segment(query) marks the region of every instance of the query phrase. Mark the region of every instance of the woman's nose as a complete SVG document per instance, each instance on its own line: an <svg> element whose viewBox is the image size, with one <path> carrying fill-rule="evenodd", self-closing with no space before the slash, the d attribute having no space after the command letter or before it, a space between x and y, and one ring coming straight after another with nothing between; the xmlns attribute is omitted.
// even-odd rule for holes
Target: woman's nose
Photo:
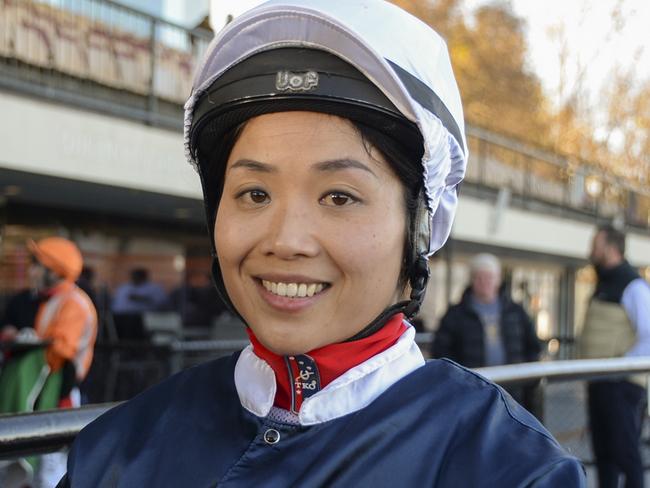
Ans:
<svg viewBox="0 0 650 488"><path fill-rule="evenodd" d="M282 259L292 259L300 257L312 257L318 254L319 246L316 234L318 226L315 220L316 216L310 211L306 205L294 201L276 205L272 210L265 238L262 245L262 253L269 255L274 255Z"/></svg>

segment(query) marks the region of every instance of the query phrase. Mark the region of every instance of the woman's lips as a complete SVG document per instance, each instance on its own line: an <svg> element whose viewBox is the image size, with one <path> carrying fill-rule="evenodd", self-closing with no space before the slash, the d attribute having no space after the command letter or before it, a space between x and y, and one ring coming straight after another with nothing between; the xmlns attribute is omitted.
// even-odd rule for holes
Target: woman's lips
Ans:
<svg viewBox="0 0 650 488"><path fill-rule="evenodd" d="M258 291L263 299L271 306L276 309L286 312L299 312L311 306L323 296L329 290L329 285L325 283L300 283L272 282L255 278L254 280ZM313 296L296 296L302 292L307 288L306 293L313 292ZM295 296L280 296L287 293ZM271 290L276 288L276 294ZM278 286L280 289L280 294L278 294ZM300 285L305 285L302 290ZM297 290L293 289L297 287Z"/></svg>

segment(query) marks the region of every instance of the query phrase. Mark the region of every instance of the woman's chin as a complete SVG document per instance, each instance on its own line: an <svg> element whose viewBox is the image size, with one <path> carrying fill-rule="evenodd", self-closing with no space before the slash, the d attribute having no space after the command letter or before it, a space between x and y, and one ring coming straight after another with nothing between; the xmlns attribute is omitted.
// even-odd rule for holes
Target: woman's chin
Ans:
<svg viewBox="0 0 650 488"><path fill-rule="evenodd" d="M273 332L268 329L273 329L272 325L267 323L264 327L268 330L262 331L257 331L253 330L257 339L268 349L278 355L287 356L302 354L306 353L329 343L324 337L321 342L315 338L313 332L306 331L299 333L294 330L290 331L282 330Z"/></svg>

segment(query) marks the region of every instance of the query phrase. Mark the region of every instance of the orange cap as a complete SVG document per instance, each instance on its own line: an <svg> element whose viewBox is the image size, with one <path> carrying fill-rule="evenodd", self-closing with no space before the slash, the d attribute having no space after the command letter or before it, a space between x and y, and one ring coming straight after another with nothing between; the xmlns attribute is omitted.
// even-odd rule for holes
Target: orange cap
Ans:
<svg viewBox="0 0 650 488"><path fill-rule="evenodd" d="M49 237L37 241L29 240L26 245L30 251L41 264L66 280L73 282L77 279L81 272L83 264L83 259L80 251L76 245L71 241L67 239L59 237Z"/></svg>

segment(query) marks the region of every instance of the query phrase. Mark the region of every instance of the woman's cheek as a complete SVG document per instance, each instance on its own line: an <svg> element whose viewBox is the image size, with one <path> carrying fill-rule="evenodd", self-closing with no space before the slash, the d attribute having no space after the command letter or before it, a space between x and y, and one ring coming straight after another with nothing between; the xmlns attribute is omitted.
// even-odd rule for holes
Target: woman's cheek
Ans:
<svg viewBox="0 0 650 488"><path fill-rule="evenodd" d="M245 218L238 214L236 207L233 202L225 202L219 209L215 225L215 243L219 256L223 255L228 261L234 261L239 254L244 254L254 236L252 232L257 227L252 223L250 218Z"/></svg>

